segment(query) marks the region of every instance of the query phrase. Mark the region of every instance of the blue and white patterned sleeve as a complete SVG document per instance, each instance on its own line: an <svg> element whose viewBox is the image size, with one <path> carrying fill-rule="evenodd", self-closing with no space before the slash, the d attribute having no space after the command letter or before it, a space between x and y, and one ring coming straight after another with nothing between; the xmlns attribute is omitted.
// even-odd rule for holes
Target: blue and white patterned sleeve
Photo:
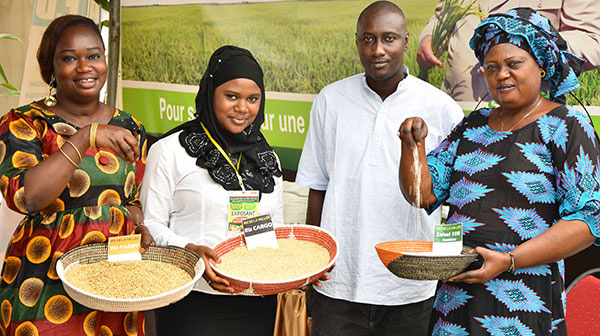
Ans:
<svg viewBox="0 0 600 336"><path fill-rule="evenodd" d="M567 105L568 112L564 120L555 119L545 116L539 119L538 123L543 131L545 126L548 131L542 134L551 150L557 184L557 200L559 204L559 214L562 220L580 220L586 223L594 236L600 238L600 158L599 145L596 139L595 131L587 115ZM600 239L596 239L595 245L600 245Z"/></svg>

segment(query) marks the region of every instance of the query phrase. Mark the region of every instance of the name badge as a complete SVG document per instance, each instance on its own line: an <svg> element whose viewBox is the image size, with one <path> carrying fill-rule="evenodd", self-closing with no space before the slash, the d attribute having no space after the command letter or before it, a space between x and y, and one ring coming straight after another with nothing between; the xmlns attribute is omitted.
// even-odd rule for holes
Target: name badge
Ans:
<svg viewBox="0 0 600 336"><path fill-rule="evenodd" d="M250 250L260 246L278 248L278 245L274 228L270 214L262 215L242 220L243 229L247 248Z"/></svg>
<svg viewBox="0 0 600 336"><path fill-rule="evenodd" d="M242 233L242 220L248 218L258 215L259 191L255 190L249 191L229 191L229 202L228 219L227 232L229 236Z"/></svg>
<svg viewBox="0 0 600 336"><path fill-rule="evenodd" d="M432 249L432 253L436 255L457 255L461 254L463 246L463 234L462 223L458 223L456 224L452 224L436 225L434 229L434 237Z"/></svg>
<svg viewBox="0 0 600 336"><path fill-rule="evenodd" d="M140 260L142 260L140 251L139 253L141 238L141 234L135 234L133 235L122 236L114 237L110 237L108 243L108 261Z"/></svg>

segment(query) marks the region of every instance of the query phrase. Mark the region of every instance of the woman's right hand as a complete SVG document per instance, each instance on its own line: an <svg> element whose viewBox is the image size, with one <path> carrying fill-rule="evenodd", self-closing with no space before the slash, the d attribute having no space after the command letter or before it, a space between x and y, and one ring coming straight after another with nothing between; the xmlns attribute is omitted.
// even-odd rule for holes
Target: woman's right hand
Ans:
<svg viewBox="0 0 600 336"><path fill-rule="evenodd" d="M154 245L156 244L154 239L147 226L142 224L137 226L133 231L137 234L141 234L140 251L141 253L145 253L148 250L150 245Z"/></svg>
<svg viewBox="0 0 600 336"><path fill-rule="evenodd" d="M134 166L140 154L139 145L137 139L133 136L131 132L124 128L116 126L102 124L98 126L95 138L95 143L97 148L100 147L110 149L113 151L125 161ZM89 134L89 129L86 130Z"/></svg>
<svg viewBox="0 0 600 336"><path fill-rule="evenodd" d="M221 259L218 256L214 250L206 246L193 244L192 243L185 245L185 248L193 251L200 255L205 264L205 271L203 277L207 282L209 286L218 291L225 293L232 294L235 290L229 286L229 282L225 279L218 276L212 269L209 264L209 260L212 260L216 263L220 263Z"/></svg>
<svg viewBox="0 0 600 336"><path fill-rule="evenodd" d="M425 122L422 118L418 117L410 117L405 120L399 127L398 134L403 144L407 146L411 151L415 145L421 143L428 133L428 128Z"/></svg>
<svg viewBox="0 0 600 336"><path fill-rule="evenodd" d="M419 206L424 209L436 203L437 199L433 191L431 176L428 166L425 149L425 138L429 132L426 124L422 118L416 117L412 117L405 120L400 127L398 133L402 143L400 162L398 175L400 188L405 198L409 203L414 204L419 200ZM420 186L415 188L416 181L420 181ZM415 163L415 153L417 153L417 159ZM422 169L416 169L413 167L419 167Z"/></svg>

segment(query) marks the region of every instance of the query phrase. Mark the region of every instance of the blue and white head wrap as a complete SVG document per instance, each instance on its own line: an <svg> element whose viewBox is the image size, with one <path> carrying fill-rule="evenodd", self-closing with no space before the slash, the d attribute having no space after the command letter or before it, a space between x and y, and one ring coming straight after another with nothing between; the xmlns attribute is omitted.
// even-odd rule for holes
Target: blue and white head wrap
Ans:
<svg viewBox="0 0 600 336"><path fill-rule="evenodd" d="M503 14L494 14L489 16L476 28L473 36L470 41L470 47L474 50L479 63L483 65L485 56L492 46L502 43L511 43L529 52L536 60L539 66L545 71L546 75L542 80L549 82L550 98L554 99L578 88L580 84L575 73L568 63L571 58L579 58L567 51L566 41L562 38L547 18L530 8L514 8Z"/></svg>

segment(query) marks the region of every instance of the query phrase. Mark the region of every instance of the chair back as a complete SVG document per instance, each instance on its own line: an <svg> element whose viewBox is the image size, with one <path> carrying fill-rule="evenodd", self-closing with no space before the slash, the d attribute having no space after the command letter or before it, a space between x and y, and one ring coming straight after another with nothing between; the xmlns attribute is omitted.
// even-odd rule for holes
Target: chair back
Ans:
<svg viewBox="0 0 600 336"><path fill-rule="evenodd" d="M600 274L600 268L594 268L582 274L573 281L567 289L567 296L566 319L568 336L584 336L597 335L600 330L600 279L594 276L595 273Z"/></svg>

